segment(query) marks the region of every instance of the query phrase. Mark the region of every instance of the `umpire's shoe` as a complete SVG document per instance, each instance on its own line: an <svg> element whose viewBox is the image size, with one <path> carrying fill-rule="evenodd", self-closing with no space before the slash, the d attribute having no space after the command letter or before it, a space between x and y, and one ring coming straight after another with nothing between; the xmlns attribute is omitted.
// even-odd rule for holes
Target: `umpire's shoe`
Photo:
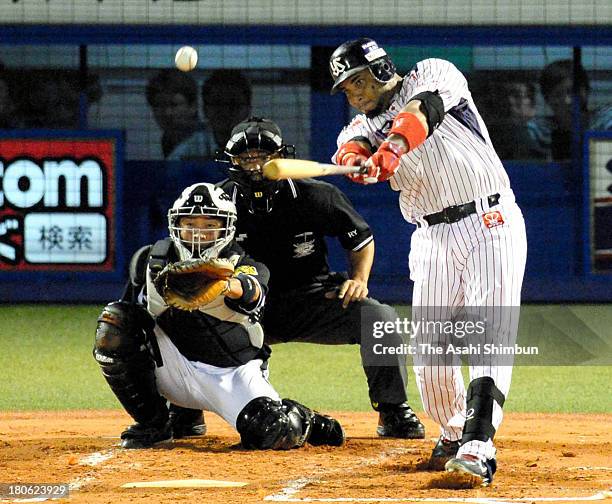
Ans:
<svg viewBox="0 0 612 504"><path fill-rule="evenodd" d="M492 482L494 473L496 472L496 459L482 460L475 456L469 455L463 455L452 459L451 459L446 463L445 468L447 472L459 472L471 475L479 478L482 482L482 486L488 486Z"/></svg>
<svg viewBox="0 0 612 504"><path fill-rule="evenodd" d="M432 451L432 453L428 464L430 469L435 470L444 470L446 462L447 462L452 458L456 457L458 451L460 446L460 440L455 441L451 441L441 436L440 437L437 443Z"/></svg>
<svg viewBox="0 0 612 504"><path fill-rule="evenodd" d="M127 449L141 449L150 448L158 444L172 440L172 431L168 422L162 426L150 425L137 423L128 427L121 435L121 447Z"/></svg>
<svg viewBox="0 0 612 504"><path fill-rule="evenodd" d="M379 413L379 423L377 429L377 434L382 437L386 437L410 439L421 439L425 438L425 427L408 404L404 403L397 405L383 404L381 403L376 406Z"/></svg>
<svg viewBox="0 0 612 504"><path fill-rule="evenodd" d="M173 437L177 439L185 437L200 436L205 434L207 429L202 411L180 407L171 403L169 410L169 422L172 429Z"/></svg>
<svg viewBox="0 0 612 504"><path fill-rule="evenodd" d="M340 446L344 444L346 437L344 430L339 422L332 417L314 412L314 416L312 420L311 433L307 440L308 443L315 446L325 445L332 446Z"/></svg>

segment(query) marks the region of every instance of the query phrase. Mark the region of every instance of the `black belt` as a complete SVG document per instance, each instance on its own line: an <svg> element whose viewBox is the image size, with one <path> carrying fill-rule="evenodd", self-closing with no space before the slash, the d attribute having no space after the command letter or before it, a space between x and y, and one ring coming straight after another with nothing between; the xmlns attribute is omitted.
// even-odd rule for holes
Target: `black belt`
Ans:
<svg viewBox="0 0 612 504"><path fill-rule="evenodd" d="M477 212L476 203L473 201L465 204L452 206L446 208L440 212L424 216L423 219L431 226L442 223L454 223L459 221L468 216ZM493 207L499 203L500 194L496 193L487 197L489 207Z"/></svg>

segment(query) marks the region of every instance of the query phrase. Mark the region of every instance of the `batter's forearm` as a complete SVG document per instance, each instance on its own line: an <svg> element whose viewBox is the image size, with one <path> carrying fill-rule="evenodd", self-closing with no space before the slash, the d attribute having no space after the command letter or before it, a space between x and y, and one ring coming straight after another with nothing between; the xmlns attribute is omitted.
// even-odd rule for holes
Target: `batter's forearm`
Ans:
<svg viewBox="0 0 612 504"><path fill-rule="evenodd" d="M391 133L386 140L400 146L406 152L415 148L429 135L429 130L427 118L420 108L421 102L420 100L411 100L400 112L400 114L407 113L415 117L418 121L416 125L420 124L423 128L424 132L420 132L415 136L413 130L408 133L400 134Z"/></svg>
<svg viewBox="0 0 612 504"><path fill-rule="evenodd" d="M426 115L422 112L421 107L421 100L410 100L406 105L400 112L407 112L412 114L416 116L424 127L425 131L429 134L429 130L428 123Z"/></svg>

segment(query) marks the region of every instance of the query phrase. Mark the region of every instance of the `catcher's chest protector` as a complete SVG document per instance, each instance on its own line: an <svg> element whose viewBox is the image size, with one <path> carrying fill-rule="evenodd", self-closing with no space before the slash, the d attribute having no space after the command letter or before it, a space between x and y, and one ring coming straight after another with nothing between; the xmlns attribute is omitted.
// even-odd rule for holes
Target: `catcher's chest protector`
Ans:
<svg viewBox="0 0 612 504"><path fill-rule="evenodd" d="M157 241L153 246L150 251L148 259L148 269L156 276L171 260L175 260L173 252L174 253L173 244L170 238Z"/></svg>
<svg viewBox="0 0 612 504"><path fill-rule="evenodd" d="M146 282L147 290L147 309L157 319L159 324L175 344L181 353L191 360L195 360L223 367L233 366L245 363L254 358L263 345L264 335L261 325L253 320L247 315L234 311L226 305L223 296L197 310L190 312L169 308L154 286L153 278L170 261L175 260L172 247L167 248L162 244L167 240L161 240L152 247L149 259ZM233 256L229 260L238 261L239 256Z"/></svg>
<svg viewBox="0 0 612 504"><path fill-rule="evenodd" d="M152 247L148 256L146 274L147 306L149 312L154 316L158 316L168 308L164 301L155 288L152 281L163 268L172 260L171 256L173 253L172 241L169 238L157 241Z"/></svg>

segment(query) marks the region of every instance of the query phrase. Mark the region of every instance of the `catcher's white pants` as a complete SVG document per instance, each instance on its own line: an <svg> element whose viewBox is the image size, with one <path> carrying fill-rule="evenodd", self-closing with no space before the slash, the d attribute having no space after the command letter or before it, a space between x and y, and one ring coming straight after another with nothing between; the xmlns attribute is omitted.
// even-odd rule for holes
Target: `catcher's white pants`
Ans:
<svg viewBox="0 0 612 504"><path fill-rule="evenodd" d="M245 406L252 400L259 397L269 397L278 401L282 400L267 379L267 371L262 370L263 361L259 359L253 360L241 366L226 368L222 368L198 362L190 361L182 355L162 329L156 326L155 332L164 366L156 368L155 373L158 389L161 395L176 405L188 408L211 411L219 415L235 428L238 415Z"/></svg>
<svg viewBox="0 0 612 504"><path fill-rule="evenodd" d="M520 307L520 295L525 265L527 246L523 215L515 202L513 192L502 193L499 205L489 208L486 198L477 201L477 212L455 223L419 227L412 236L409 259L411 278L414 282L413 307L459 307L463 306ZM424 408L428 415L440 425L442 435L451 440L460 440L465 421L466 391L460 366L415 365L414 370ZM483 376L492 377L499 390L507 397L511 382L512 366L478 365L469 367L470 381ZM471 454L492 459L495 455L493 443L472 440L461 447L459 454ZM482 215L494 210L501 212L504 224L488 228ZM496 430L501 423L503 414L500 406L494 401L492 424ZM416 344L426 340L427 335L416 333ZM512 324L516 337L517 319ZM500 343L505 337L500 335Z"/></svg>

